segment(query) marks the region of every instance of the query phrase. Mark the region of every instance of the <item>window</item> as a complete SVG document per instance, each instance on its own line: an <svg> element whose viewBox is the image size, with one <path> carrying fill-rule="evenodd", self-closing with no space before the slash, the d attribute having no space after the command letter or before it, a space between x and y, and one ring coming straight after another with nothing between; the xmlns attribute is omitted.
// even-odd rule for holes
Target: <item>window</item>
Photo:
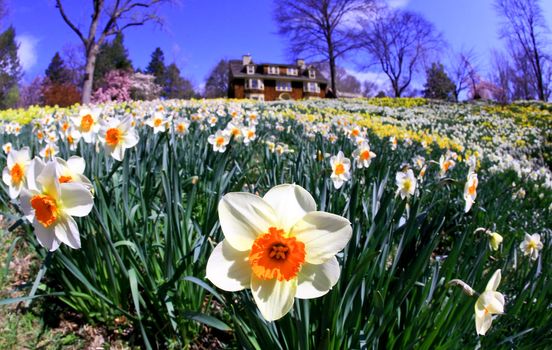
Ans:
<svg viewBox="0 0 552 350"><path fill-rule="evenodd" d="M309 78L314 79L316 78L316 71L313 69L309 69Z"/></svg>
<svg viewBox="0 0 552 350"><path fill-rule="evenodd" d="M264 90L264 85L262 80L258 79L249 79L247 80L246 81L245 87L246 89L257 90Z"/></svg>
<svg viewBox="0 0 552 350"><path fill-rule="evenodd" d="M255 66L253 65L247 65L247 74L255 74Z"/></svg>
<svg viewBox="0 0 552 350"><path fill-rule="evenodd" d="M279 73L279 67L273 66L269 66L268 69L268 74L273 74L278 75Z"/></svg>
<svg viewBox="0 0 552 350"><path fill-rule="evenodd" d="M298 74L298 69L296 68L287 68L287 75L297 76Z"/></svg>
<svg viewBox="0 0 552 350"><path fill-rule="evenodd" d="M260 101L264 101L264 95L262 94L246 94L246 98L255 100Z"/></svg>
<svg viewBox="0 0 552 350"><path fill-rule="evenodd" d="M276 81L276 91L292 91L292 89L291 82L287 81Z"/></svg>
<svg viewBox="0 0 552 350"><path fill-rule="evenodd" d="M309 92L315 93L319 93L320 92L320 88L318 84L317 83L309 82L304 85L304 91Z"/></svg>

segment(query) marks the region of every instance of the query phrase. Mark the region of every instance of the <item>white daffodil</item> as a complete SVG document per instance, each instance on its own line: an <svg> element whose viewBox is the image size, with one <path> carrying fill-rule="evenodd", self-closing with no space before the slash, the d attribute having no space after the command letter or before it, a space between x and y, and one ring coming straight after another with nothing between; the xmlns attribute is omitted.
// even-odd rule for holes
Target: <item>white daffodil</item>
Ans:
<svg viewBox="0 0 552 350"><path fill-rule="evenodd" d="M454 160L450 159L448 153L447 155L448 156L442 155L439 160L440 170L439 177L444 177L447 173L450 170L455 167L456 164Z"/></svg>
<svg viewBox="0 0 552 350"><path fill-rule="evenodd" d="M12 145L11 142L6 142L8 143L5 143L2 147L3 150L6 155L10 153L12 149Z"/></svg>
<svg viewBox="0 0 552 350"><path fill-rule="evenodd" d="M177 136L181 137L185 135L187 133L189 128L190 122L189 120L184 118L180 118L174 122L175 128L175 132Z"/></svg>
<svg viewBox="0 0 552 350"><path fill-rule="evenodd" d="M60 183L58 174L56 170L57 166L53 161L44 166L41 160L35 159L31 166L34 179L29 179L29 188L22 190L20 199L22 209L28 220L32 222L39 243L51 252L59 247L60 243L64 243L74 249L78 249L81 245L78 227L73 217L82 217L89 214L93 206L93 195L80 183Z"/></svg>
<svg viewBox="0 0 552 350"><path fill-rule="evenodd" d="M487 285L485 290L478 298L475 305L475 318L477 335L485 335L492 323L492 314L500 314L504 313L504 306L505 302L504 297L501 293L496 291L501 279L501 270L498 268L492 276Z"/></svg>
<svg viewBox="0 0 552 350"><path fill-rule="evenodd" d="M72 117L71 119L76 129L82 136L82 137L86 143L95 143L95 138L100 128L100 121L99 117L100 113L100 109L91 109L84 107L79 111L79 115L76 117Z"/></svg>
<svg viewBox="0 0 552 350"><path fill-rule="evenodd" d="M340 216L324 212L316 211L316 203L310 194L300 186L285 184L273 188L262 198L249 193L229 193L222 198L218 206L219 220L225 239L215 247L207 263L207 278L218 287L227 291L237 291L247 288L251 288L254 299L263 317L270 321L276 320L287 314L293 306L294 298L307 299L323 296L336 284L340 275L340 268L335 255L345 247L352 235L352 228L348 220Z"/></svg>
<svg viewBox="0 0 552 350"><path fill-rule="evenodd" d="M330 158L330 162L332 169L331 179L333 182L335 188L337 189L341 188L344 182L350 180L351 176L350 171L351 163L349 159L345 157L342 151L339 151L337 156L333 156Z"/></svg>
<svg viewBox="0 0 552 350"><path fill-rule="evenodd" d="M147 125L153 128L154 134L156 134L159 132L165 132L169 123L170 119L165 117L162 112L155 112L154 115L145 122Z"/></svg>
<svg viewBox="0 0 552 350"><path fill-rule="evenodd" d="M389 139L389 140L391 144L391 148L393 151L397 149L398 143L398 141L396 137L395 136L391 136Z"/></svg>
<svg viewBox="0 0 552 350"><path fill-rule="evenodd" d="M56 164L57 169L58 179L60 183L79 183L89 190L93 188L91 181L85 176L84 177L84 172L86 164L83 158L76 156L72 156L66 161L58 157L54 160Z"/></svg>
<svg viewBox="0 0 552 350"><path fill-rule="evenodd" d="M224 153L228 144L230 140L230 138L227 134L222 131L218 130L214 135L209 135L208 140L209 144L213 145L213 150L216 152Z"/></svg>
<svg viewBox="0 0 552 350"><path fill-rule="evenodd" d="M407 169L409 170L398 172L396 175L397 194L400 194L402 200L408 197L414 195L416 189L417 181L413 173L412 169Z"/></svg>
<svg viewBox="0 0 552 350"><path fill-rule="evenodd" d="M19 195L26 182L26 176L27 169L31 161L29 147L25 147L20 150L11 150L7 156L7 166L3 169L2 178L3 182L8 186L9 196L13 199L17 198Z"/></svg>
<svg viewBox="0 0 552 350"><path fill-rule="evenodd" d="M103 122L99 135L101 141L104 145L105 151L115 159L119 161L123 161L125 150L136 146L139 140L137 133L131 125L132 121L130 115L121 120L114 118L107 122Z"/></svg>
<svg viewBox="0 0 552 350"><path fill-rule="evenodd" d="M525 256L529 255L532 260L536 260L538 258L539 252L543 247L543 243L542 242L539 234L536 233L531 235L525 233L525 240L520 244L520 248L523 252Z"/></svg>
<svg viewBox="0 0 552 350"><path fill-rule="evenodd" d="M54 143L49 143L44 147L43 147L39 153L40 156L45 160L52 160L59 152L59 147Z"/></svg>
<svg viewBox="0 0 552 350"><path fill-rule="evenodd" d="M256 139L256 130L255 126L251 126L247 127L244 127L242 130L243 140L244 144L248 145L250 142Z"/></svg>
<svg viewBox="0 0 552 350"><path fill-rule="evenodd" d="M465 213L466 213L470 210L472 206L475 201L477 194L478 178L476 173L470 172L468 175L467 180L465 184L464 190L465 208Z"/></svg>
<svg viewBox="0 0 552 350"><path fill-rule="evenodd" d="M370 148L368 142L364 141L359 146L353 153L353 157L354 157L358 168L368 168L370 164L372 159L376 157L376 154L370 150Z"/></svg>

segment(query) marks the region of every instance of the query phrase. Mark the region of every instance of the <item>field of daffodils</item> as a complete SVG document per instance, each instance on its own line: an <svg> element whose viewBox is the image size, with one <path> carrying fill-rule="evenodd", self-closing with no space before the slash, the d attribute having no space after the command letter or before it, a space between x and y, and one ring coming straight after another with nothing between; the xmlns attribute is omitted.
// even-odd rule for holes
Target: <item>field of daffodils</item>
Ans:
<svg viewBox="0 0 552 350"><path fill-rule="evenodd" d="M36 108L0 112L0 141L3 172L0 193L3 243L0 281L9 280L14 255L22 244L30 246L38 263L24 286L4 284L2 306L57 303L89 324L102 326L140 348L201 348L207 338L212 347L256 349L463 349L468 348L543 349L552 345L552 105L523 102L507 106L480 104L447 104L418 99L329 100L263 103L224 100L139 102L68 108Z"/></svg>

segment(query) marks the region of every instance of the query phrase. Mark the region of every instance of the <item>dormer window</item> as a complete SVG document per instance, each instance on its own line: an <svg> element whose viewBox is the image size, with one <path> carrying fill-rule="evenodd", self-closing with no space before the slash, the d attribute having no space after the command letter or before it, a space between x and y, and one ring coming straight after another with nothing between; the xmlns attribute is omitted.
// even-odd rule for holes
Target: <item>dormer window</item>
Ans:
<svg viewBox="0 0 552 350"><path fill-rule="evenodd" d="M316 77L316 71L314 69L310 69L308 70L309 74L309 78L311 79L315 79Z"/></svg>
<svg viewBox="0 0 552 350"><path fill-rule="evenodd" d="M278 75L279 73L279 67L275 66L269 66L268 69L268 74L273 74Z"/></svg>
<svg viewBox="0 0 552 350"><path fill-rule="evenodd" d="M287 75L296 76L298 75L298 69L296 68L287 68Z"/></svg>
<svg viewBox="0 0 552 350"><path fill-rule="evenodd" d="M247 74L255 74L255 66L253 65L248 65L246 66L247 72Z"/></svg>

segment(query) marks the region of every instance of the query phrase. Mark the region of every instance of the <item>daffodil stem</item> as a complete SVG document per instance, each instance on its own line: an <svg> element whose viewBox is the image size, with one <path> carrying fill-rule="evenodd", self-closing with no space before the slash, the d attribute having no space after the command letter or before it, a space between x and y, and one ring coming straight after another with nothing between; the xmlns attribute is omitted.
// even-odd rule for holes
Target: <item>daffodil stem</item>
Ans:
<svg viewBox="0 0 552 350"><path fill-rule="evenodd" d="M49 251L46 256L36 277L30 292L29 296L29 300L26 301L24 305L26 309L27 308L29 307L35 295L39 285L42 279L45 274L47 269L50 264L51 258L53 254L53 252Z"/></svg>

